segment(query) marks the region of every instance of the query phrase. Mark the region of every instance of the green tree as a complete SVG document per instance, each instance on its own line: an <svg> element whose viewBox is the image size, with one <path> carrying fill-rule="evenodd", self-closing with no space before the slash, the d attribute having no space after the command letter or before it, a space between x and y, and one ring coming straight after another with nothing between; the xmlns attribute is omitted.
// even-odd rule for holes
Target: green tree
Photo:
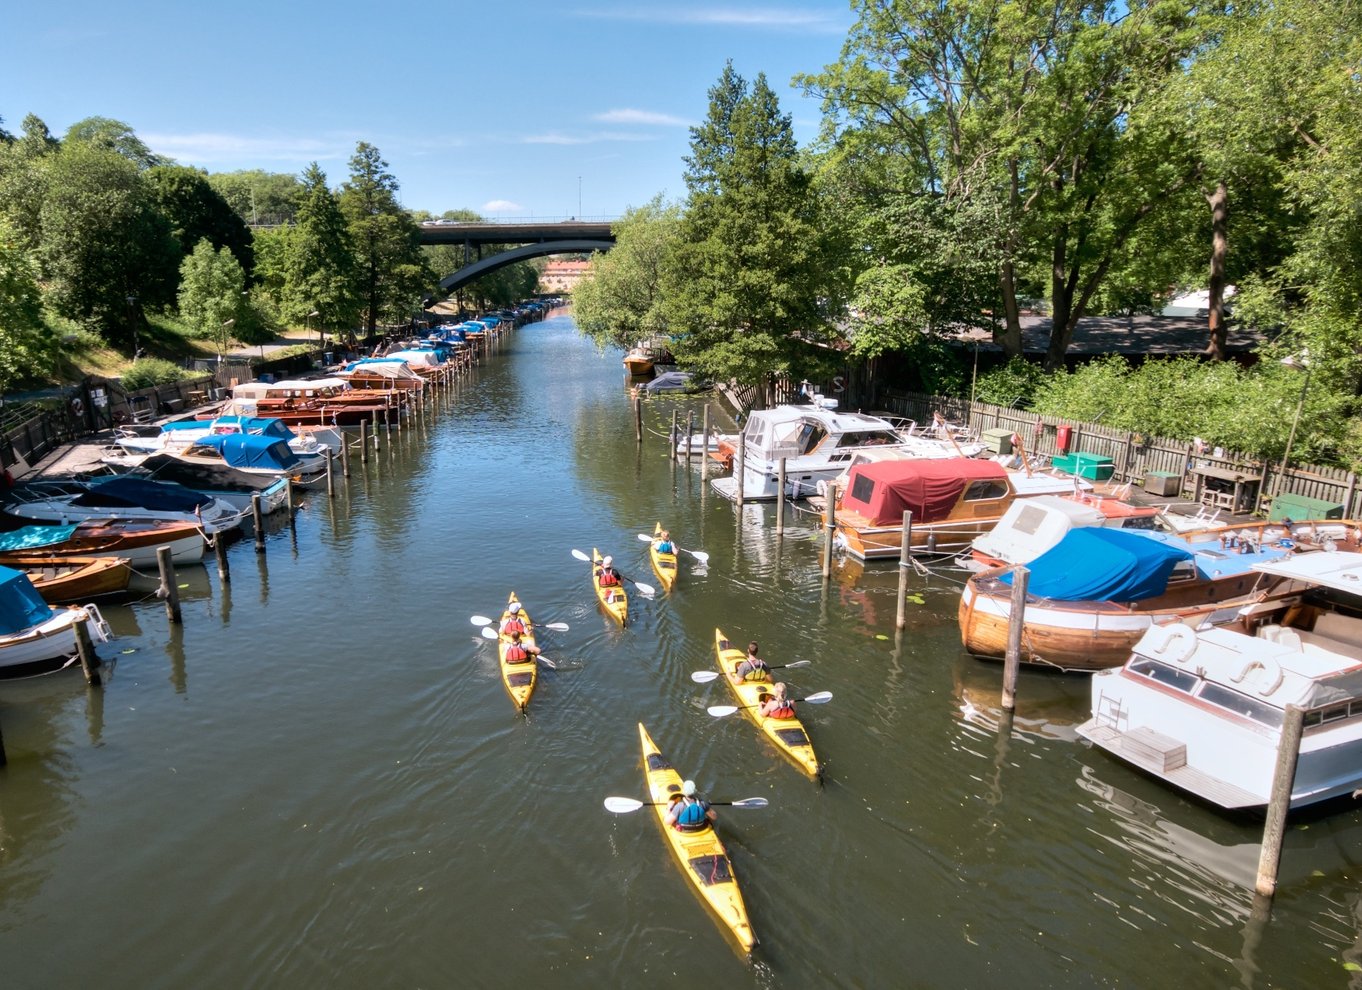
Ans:
<svg viewBox="0 0 1362 990"><path fill-rule="evenodd" d="M124 122L94 115L69 126L65 136L65 142L80 143L112 151L122 156L142 169L170 163L170 159L154 154L142 140L137 137L132 127Z"/></svg>
<svg viewBox="0 0 1362 990"><path fill-rule="evenodd" d="M210 239L214 247L228 247L236 257L249 279L253 264L253 251L250 230L224 199L215 191L203 172L189 167L176 165L162 165L151 168L146 174L159 209L168 219L185 256L204 238Z"/></svg>
<svg viewBox="0 0 1362 990"><path fill-rule="evenodd" d="M602 346L628 347L647 338L667 335L669 328L665 313L663 283L669 253L678 235L681 213L679 205L665 204L660 194L643 207L629 210L613 227L615 245L609 252L593 255L588 275L573 290L574 319L581 331Z"/></svg>
<svg viewBox="0 0 1362 990"><path fill-rule="evenodd" d="M39 246L41 231L40 217L47 186L47 162L60 145L51 135L45 123L33 114L29 114L23 119L21 136L0 147L0 216L12 224L13 234L26 249L33 250Z"/></svg>
<svg viewBox="0 0 1362 990"><path fill-rule="evenodd" d="M750 87L729 63L711 92L706 121L691 130L691 154L686 158L688 196L665 280L665 316L678 362L716 380L765 385L777 374L817 374L825 361L806 341L829 337L830 317L841 305L827 270L827 242L811 175L801 164L788 115L783 114L763 74Z"/></svg>
<svg viewBox="0 0 1362 990"><path fill-rule="evenodd" d="M418 227L397 201L398 182L390 173L377 148L361 141L350 161L350 178L343 186L339 198L340 208L346 219L356 259L356 284L368 330L373 333L380 319L398 323L410 316L412 304L434 283L434 275L427 267L420 248Z"/></svg>
<svg viewBox="0 0 1362 990"><path fill-rule="evenodd" d="M208 181L246 224L270 226L294 223L303 195L303 185L295 174L271 173L255 169L224 173L213 173L208 176Z"/></svg>
<svg viewBox="0 0 1362 990"><path fill-rule="evenodd" d="M361 306L355 292L356 261L349 231L336 197L326 185L326 177L315 162L303 172L304 195L298 211L297 224L285 239L279 307L282 317L295 324L303 324L313 311L318 313L314 327L349 328L355 325Z"/></svg>
<svg viewBox="0 0 1362 990"><path fill-rule="evenodd" d="M17 381L38 378L52 370L57 349L55 340L44 322L35 260L23 247L17 234L11 226L0 220L0 395Z"/></svg>
<svg viewBox="0 0 1362 990"><path fill-rule="evenodd" d="M194 249L181 264L178 302L181 316L201 337L212 340L217 344L219 356L228 351L237 321L243 317L245 278L242 267L228 247L216 249L207 237L199 240Z"/></svg>

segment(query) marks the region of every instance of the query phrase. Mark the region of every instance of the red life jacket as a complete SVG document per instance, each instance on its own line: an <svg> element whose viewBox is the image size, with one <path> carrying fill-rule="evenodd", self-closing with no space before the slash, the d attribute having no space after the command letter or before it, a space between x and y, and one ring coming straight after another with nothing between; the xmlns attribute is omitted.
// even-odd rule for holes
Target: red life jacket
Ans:
<svg viewBox="0 0 1362 990"><path fill-rule="evenodd" d="M771 718L780 719L794 719L796 716L792 700L785 699L766 711L766 716Z"/></svg>
<svg viewBox="0 0 1362 990"><path fill-rule="evenodd" d="M505 635L514 632L518 632L523 634L527 631L524 623L518 616L514 616L504 621L502 631Z"/></svg>
<svg viewBox="0 0 1362 990"><path fill-rule="evenodd" d="M526 662L531 657L523 645L512 641L505 646L505 661L508 663L517 663Z"/></svg>
<svg viewBox="0 0 1362 990"><path fill-rule="evenodd" d="M599 584L603 587L615 586L619 585L619 578L616 572L612 569L602 568L599 573Z"/></svg>

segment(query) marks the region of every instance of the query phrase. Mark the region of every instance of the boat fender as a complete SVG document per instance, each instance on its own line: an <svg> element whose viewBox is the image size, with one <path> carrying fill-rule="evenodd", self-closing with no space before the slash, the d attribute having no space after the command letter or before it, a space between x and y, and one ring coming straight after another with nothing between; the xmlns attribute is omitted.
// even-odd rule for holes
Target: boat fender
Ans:
<svg viewBox="0 0 1362 990"><path fill-rule="evenodd" d="M1263 679L1271 681L1269 685L1258 689L1259 694L1266 697L1274 693L1281 685L1284 679L1284 674L1279 664L1274 659L1254 659L1249 662L1241 669L1237 675L1232 675L1230 679L1235 683L1240 683L1255 669L1262 670L1265 675Z"/></svg>
<svg viewBox="0 0 1362 990"><path fill-rule="evenodd" d="M1175 622L1161 628L1166 630L1164 637L1159 645L1152 647L1151 654L1154 658L1171 663L1181 663L1186 660L1196 651L1197 639L1193 630L1180 622Z"/></svg>

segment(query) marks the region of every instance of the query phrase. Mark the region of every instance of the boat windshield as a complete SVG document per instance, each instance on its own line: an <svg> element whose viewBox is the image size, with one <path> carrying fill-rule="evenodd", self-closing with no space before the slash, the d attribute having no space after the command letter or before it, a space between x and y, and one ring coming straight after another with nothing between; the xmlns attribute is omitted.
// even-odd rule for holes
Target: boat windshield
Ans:
<svg viewBox="0 0 1362 990"><path fill-rule="evenodd" d="M1132 673L1146 676L1167 686L1189 694L1194 690L1199 678L1194 674L1145 657L1137 657L1128 664L1127 670Z"/></svg>
<svg viewBox="0 0 1362 990"><path fill-rule="evenodd" d="M1220 684L1207 682L1198 695L1199 699L1269 727L1280 729L1283 723L1283 709L1265 704Z"/></svg>

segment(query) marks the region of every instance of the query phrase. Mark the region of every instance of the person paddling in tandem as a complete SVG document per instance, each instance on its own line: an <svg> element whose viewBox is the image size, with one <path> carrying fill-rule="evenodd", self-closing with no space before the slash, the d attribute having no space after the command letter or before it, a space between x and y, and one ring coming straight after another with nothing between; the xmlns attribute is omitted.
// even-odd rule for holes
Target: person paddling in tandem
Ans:
<svg viewBox="0 0 1362 990"><path fill-rule="evenodd" d="M675 548L667 530L662 530L656 543L656 549L659 554L675 554Z"/></svg>
<svg viewBox="0 0 1362 990"><path fill-rule="evenodd" d="M509 614L500 626L500 632L505 635L516 633L524 634L527 630L521 611L521 606L519 602L511 602L508 608Z"/></svg>
<svg viewBox="0 0 1362 990"><path fill-rule="evenodd" d="M694 780L685 780L680 795L673 794L670 799L671 803L666 814L666 824L682 832L698 832L708 828L717 816L709 803L696 795L696 786Z"/></svg>
<svg viewBox="0 0 1362 990"><path fill-rule="evenodd" d="M603 588L611 589L606 593L606 601L611 602L615 600L615 589L621 585L621 575L613 566L613 558L609 554L602 558L601 564L596 573L599 585Z"/></svg>
<svg viewBox="0 0 1362 990"><path fill-rule="evenodd" d="M521 632L512 630L509 634L510 642L505 646L504 655L506 663L513 664L529 662L542 651L537 647L521 641Z"/></svg>
<svg viewBox="0 0 1362 990"><path fill-rule="evenodd" d="M793 700L788 699L786 685L782 682L776 682L772 688L772 693L762 695L761 703L758 710L760 716L765 718L786 719L792 719L796 717Z"/></svg>
<svg viewBox="0 0 1362 990"><path fill-rule="evenodd" d="M757 641L750 641L748 648L747 655L730 674L730 680L734 683L742 683L746 681L753 681L757 682L769 680L769 668L765 661L758 656L759 647Z"/></svg>

